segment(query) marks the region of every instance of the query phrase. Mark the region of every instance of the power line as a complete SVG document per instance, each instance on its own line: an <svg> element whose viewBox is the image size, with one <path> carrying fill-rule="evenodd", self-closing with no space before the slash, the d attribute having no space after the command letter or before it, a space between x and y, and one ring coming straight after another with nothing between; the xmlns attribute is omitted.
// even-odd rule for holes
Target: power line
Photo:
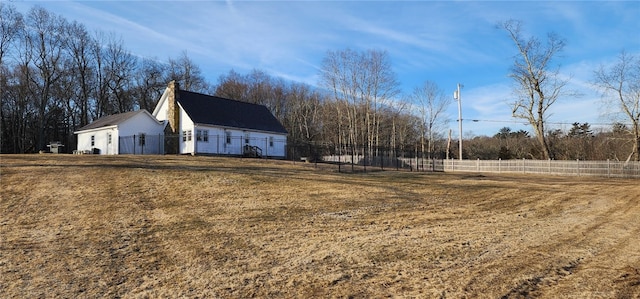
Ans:
<svg viewBox="0 0 640 299"><path fill-rule="evenodd" d="M513 120L498 120L478 119L463 119L463 121L480 122L484 122L505 123L520 124L525 125L529 125L529 123L528 122ZM607 126L607 125L611 126L617 124L628 125L632 125L629 123L618 122L610 123L594 123L584 122L589 124L590 125L603 126ZM575 123L583 124L579 122L548 122L548 121L544 123L546 124L559 125L572 125Z"/></svg>

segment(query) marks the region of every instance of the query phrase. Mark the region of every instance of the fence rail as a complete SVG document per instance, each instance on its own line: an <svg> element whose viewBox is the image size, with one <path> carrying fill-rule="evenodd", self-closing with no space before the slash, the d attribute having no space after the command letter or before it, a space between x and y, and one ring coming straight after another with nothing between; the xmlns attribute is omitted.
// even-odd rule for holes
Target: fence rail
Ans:
<svg viewBox="0 0 640 299"><path fill-rule="evenodd" d="M457 171L474 172L515 173L543 174L581 176L619 177L630 178L640 178L640 162L636 161L623 162L619 161L589 161L573 160L569 161L565 160L560 161L556 160L521 160L443 160L444 172L453 172Z"/></svg>
<svg viewBox="0 0 640 299"><path fill-rule="evenodd" d="M324 162L332 163L336 165L340 165L357 166L366 172L367 166L370 169L420 171L444 171L443 160L422 158L418 157L400 157L378 156L373 157L361 155L332 155L328 156L324 156L320 159Z"/></svg>
<svg viewBox="0 0 640 299"><path fill-rule="evenodd" d="M608 160L604 161L562 160L455 160L412 158L366 157L356 155L352 156L342 155L323 156L321 161L343 166L338 170L351 171L354 166L365 171L377 168L389 170L428 171L461 172L521 173L526 174L542 174L576 176L588 176L628 178L640 178L640 161L634 161L625 162Z"/></svg>

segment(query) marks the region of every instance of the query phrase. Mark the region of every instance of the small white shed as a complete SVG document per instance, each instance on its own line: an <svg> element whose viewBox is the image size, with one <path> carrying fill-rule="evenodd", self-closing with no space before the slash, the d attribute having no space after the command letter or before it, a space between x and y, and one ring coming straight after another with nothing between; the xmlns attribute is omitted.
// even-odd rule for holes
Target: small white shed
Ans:
<svg viewBox="0 0 640 299"><path fill-rule="evenodd" d="M145 110L136 111L105 116L74 132L78 136L77 153L90 153L110 155L125 154L164 154L164 140L163 135L164 123L159 121Z"/></svg>

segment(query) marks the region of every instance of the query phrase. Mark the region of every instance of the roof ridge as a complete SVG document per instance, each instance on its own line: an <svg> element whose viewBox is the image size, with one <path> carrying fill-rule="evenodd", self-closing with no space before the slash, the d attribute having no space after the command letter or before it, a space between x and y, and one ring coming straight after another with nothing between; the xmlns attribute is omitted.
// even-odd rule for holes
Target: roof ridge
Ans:
<svg viewBox="0 0 640 299"><path fill-rule="evenodd" d="M139 109L137 110L117 113L108 115L101 117L82 127L76 131L81 131L99 128L110 126L117 125L127 120L132 116L141 113L147 112L146 109Z"/></svg>
<svg viewBox="0 0 640 299"><path fill-rule="evenodd" d="M180 90L179 98L177 100L183 110L194 123L227 127L257 130L281 133L286 133L286 129L282 125L272 113L266 105L257 104L198 93Z"/></svg>
<svg viewBox="0 0 640 299"><path fill-rule="evenodd" d="M266 106L265 104L253 103L240 100L236 99L227 98L213 95L206 94L198 92L189 91L185 90L179 90L179 92L185 92L198 95L215 98L225 100L237 102L246 104L262 106ZM179 98L178 101L180 100Z"/></svg>

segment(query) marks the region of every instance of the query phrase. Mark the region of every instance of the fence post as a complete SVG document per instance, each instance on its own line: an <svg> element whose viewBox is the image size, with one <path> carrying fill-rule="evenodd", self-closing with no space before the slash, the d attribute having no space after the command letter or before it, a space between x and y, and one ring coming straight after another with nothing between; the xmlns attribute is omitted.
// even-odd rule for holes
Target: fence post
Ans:
<svg viewBox="0 0 640 299"><path fill-rule="evenodd" d="M501 158L499 158L498 161L498 173L501 173Z"/></svg>
<svg viewBox="0 0 640 299"><path fill-rule="evenodd" d="M363 147L363 157L362 162L363 160L363 165L364 167L363 168L365 174L368 171L366 170L367 164L367 151L366 147Z"/></svg>
<svg viewBox="0 0 640 299"><path fill-rule="evenodd" d="M551 160L549 157L548 162L548 172L550 175L551 171Z"/></svg>
<svg viewBox="0 0 640 299"><path fill-rule="evenodd" d="M525 158L523 158L523 164L521 165L523 165L522 169L524 174L525 172L526 174L525 165Z"/></svg>
<svg viewBox="0 0 640 299"><path fill-rule="evenodd" d="M611 172L610 161L611 160L607 159L607 177L610 178L611 176Z"/></svg>
<svg viewBox="0 0 640 299"><path fill-rule="evenodd" d="M480 172L479 171L480 167L479 169L480 160L478 157L476 164L476 172Z"/></svg>
<svg viewBox="0 0 640 299"><path fill-rule="evenodd" d="M398 153L394 153L395 158L396 170L399 170L399 158L397 154Z"/></svg>
<svg viewBox="0 0 640 299"><path fill-rule="evenodd" d="M576 159L576 165L577 171L577 175L580 176L580 168L579 159Z"/></svg>

